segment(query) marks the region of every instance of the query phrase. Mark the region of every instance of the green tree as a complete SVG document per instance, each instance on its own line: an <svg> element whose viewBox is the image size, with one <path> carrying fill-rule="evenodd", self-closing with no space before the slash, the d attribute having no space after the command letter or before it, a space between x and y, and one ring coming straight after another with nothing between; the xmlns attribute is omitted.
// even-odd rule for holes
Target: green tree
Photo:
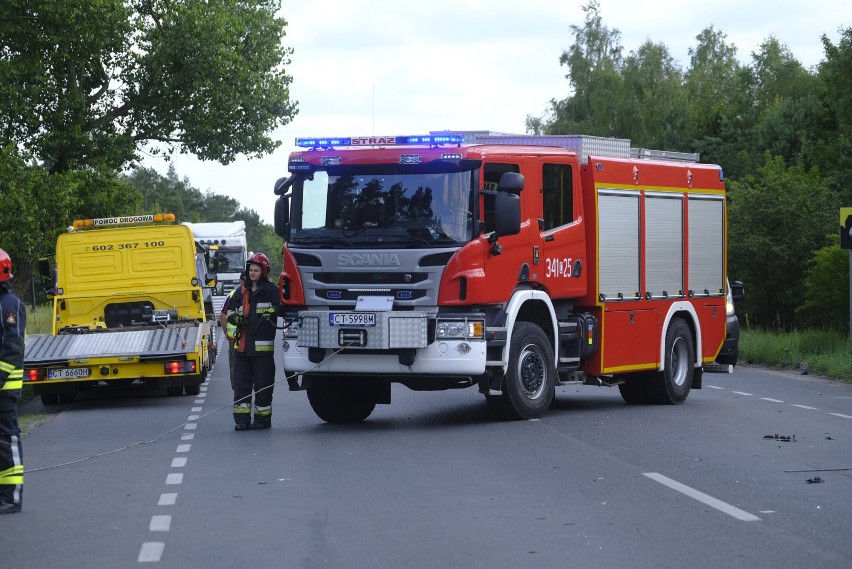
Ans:
<svg viewBox="0 0 852 569"><path fill-rule="evenodd" d="M771 157L767 152L764 166L758 169L758 175L731 183L729 215L729 276L745 283L749 291L743 304L738 310L752 325L787 329L796 324L796 309L805 302L804 284L807 265L815 251L827 244L827 237L835 228L839 201L816 169L805 170L801 165L787 166L781 157Z"/></svg>
<svg viewBox="0 0 852 569"><path fill-rule="evenodd" d="M175 150L228 164L238 154L262 156L280 145L266 134L277 126L287 124L297 111L289 96L290 77L284 72L292 50L281 46L287 21L274 15L279 3L275 0L101 0L97 2L72 2L64 0L5 0L0 6L0 143L15 142L44 163L52 173L85 168L118 170L137 159L141 147L155 154Z"/></svg>
<svg viewBox="0 0 852 569"><path fill-rule="evenodd" d="M622 99L617 95L623 91L623 81L618 72L622 62L622 49L619 31L605 26L599 13L599 0L592 0L581 8L586 14L583 27L572 25L570 28L575 41L560 57L560 64L566 66L568 70L566 77L569 82L569 96L561 100L551 99L545 118L527 117L527 129L532 132L542 132L550 134L581 133L585 134L614 135L623 129L622 121L626 118L627 109L616 103Z"/></svg>
<svg viewBox="0 0 852 569"><path fill-rule="evenodd" d="M848 330L849 314L849 251L839 248L839 236L835 233L829 237L830 244L817 250L810 261L805 281L805 303L796 310L809 325L835 329L842 331Z"/></svg>
<svg viewBox="0 0 852 569"><path fill-rule="evenodd" d="M677 149L689 147L686 137L687 102L682 71L673 59L666 45L648 40L625 59L621 72L624 83L622 92L627 95L621 103L625 108L623 124L624 129L619 136L631 139L634 146L662 149Z"/></svg>

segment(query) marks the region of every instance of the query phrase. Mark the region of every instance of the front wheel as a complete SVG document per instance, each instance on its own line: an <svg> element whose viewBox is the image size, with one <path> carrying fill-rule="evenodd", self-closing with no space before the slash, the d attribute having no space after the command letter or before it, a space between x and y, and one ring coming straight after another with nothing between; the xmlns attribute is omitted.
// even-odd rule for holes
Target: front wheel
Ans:
<svg viewBox="0 0 852 569"><path fill-rule="evenodd" d="M371 397L362 389L358 389L357 380L335 377L312 377L306 391L309 402L316 415L321 419L329 423L351 423L363 421L372 413L376 405L375 399Z"/></svg>
<svg viewBox="0 0 852 569"><path fill-rule="evenodd" d="M544 332L538 325L528 322L516 322L512 332L508 366L502 385L502 394L498 397L488 397L489 403L501 417L508 419L530 419L542 416L549 409L555 394L555 381L556 373L552 345Z"/></svg>

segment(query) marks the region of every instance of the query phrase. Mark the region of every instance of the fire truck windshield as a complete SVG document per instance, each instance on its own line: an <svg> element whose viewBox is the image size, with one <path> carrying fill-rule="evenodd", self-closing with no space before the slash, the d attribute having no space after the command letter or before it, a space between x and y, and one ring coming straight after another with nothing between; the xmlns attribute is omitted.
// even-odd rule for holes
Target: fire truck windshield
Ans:
<svg viewBox="0 0 852 569"><path fill-rule="evenodd" d="M331 175L325 171L319 170L312 173L312 179L299 178L293 186L290 243L318 247L351 243L361 246L391 247L434 246L451 246L470 241L473 231L473 172L407 173L390 170L386 173L374 170L365 175L357 174Z"/></svg>

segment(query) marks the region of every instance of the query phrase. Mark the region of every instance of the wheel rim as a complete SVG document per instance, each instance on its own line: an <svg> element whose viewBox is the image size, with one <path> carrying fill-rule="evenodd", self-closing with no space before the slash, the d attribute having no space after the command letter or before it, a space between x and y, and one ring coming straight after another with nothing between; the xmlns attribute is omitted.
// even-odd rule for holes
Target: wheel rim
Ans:
<svg viewBox="0 0 852 569"><path fill-rule="evenodd" d="M683 386L686 381L688 374L688 366L692 362L689 362L688 346L686 341L682 336L675 339L672 347L670 359L670 367L672 380L676 386Z"/></svg>
<svg viewBox="0 0 852 569"><path fill-rule="evenodd" d="M522 349L518 362L517 375L520 380L520 387L523 395L529 399L535 399L540 397L545 387L545 362L543 354L538 346L531 344Z"/></svg>

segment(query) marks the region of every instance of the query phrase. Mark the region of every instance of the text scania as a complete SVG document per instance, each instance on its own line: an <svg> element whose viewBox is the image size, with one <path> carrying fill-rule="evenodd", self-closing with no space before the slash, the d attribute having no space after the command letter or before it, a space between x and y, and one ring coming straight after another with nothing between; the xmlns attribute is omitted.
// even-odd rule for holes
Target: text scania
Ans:
<svg viewBox="0 0 852 569"><path fill-rule="evenodd" d="M338 264L345 266L400 266L400 262L397 254L383 253L369 253L359 254L356 253L352 254L338 254Z"/></svg>

